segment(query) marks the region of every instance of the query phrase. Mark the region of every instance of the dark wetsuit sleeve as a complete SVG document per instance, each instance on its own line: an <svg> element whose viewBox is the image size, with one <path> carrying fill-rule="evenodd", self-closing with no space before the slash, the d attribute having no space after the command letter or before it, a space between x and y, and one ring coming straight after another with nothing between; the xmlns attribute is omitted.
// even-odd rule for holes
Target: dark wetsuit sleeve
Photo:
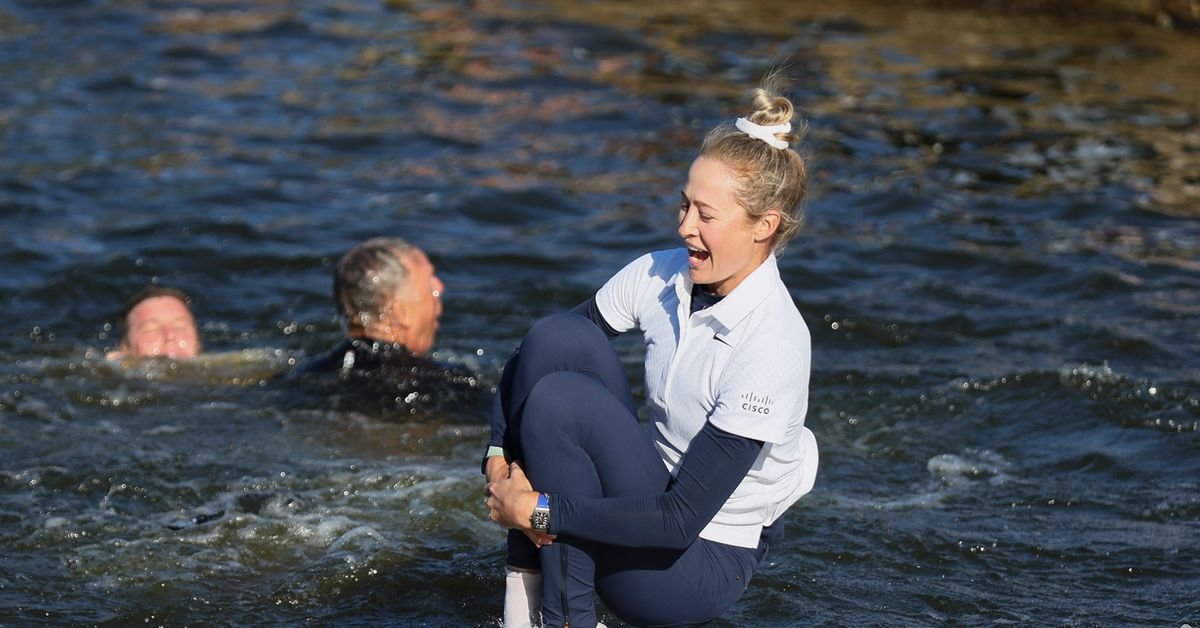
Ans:
<svg viewBox="0 0 1200 628"><path fill-rule="evenodd" d="M584 316L590 320L600 328L609 339L619 336L619 332L612 328L600 312L594 296L587 301L576 306L569 311Z"/></svg>
<svg viewBox="0 0 1200 628"><path fill-rule="evenodd" d="M642 497L595 498L551 495L551 533L570 535L619 546L684 548L689 545L712 519L747 474L761 451L764 442L736 435L707 423L690 444L672 484L664 494Z"/></svg>

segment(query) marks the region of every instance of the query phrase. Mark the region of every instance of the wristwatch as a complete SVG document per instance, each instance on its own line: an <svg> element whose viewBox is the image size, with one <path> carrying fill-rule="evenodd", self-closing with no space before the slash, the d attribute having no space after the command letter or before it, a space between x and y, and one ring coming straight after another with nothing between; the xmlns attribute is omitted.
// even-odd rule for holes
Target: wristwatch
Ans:
<svg viewBox="0 0 1200 628"><path fill-rule="evenodd" d="M537 503L533 512L530 517L531 528L536 531L547 532L550 526L550 508L548 495L544 493L539 493Z"/></svg>

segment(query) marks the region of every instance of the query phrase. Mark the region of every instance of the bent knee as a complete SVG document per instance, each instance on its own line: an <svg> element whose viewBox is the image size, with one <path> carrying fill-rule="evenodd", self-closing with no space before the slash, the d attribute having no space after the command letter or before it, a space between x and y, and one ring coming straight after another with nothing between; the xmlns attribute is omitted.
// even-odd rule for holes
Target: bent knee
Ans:
<svg viewBox="0 0 1200 628"><path fill-rule="evenodd" d="M590 351L590 343L599 341L607 343L607 340L598 327L587 318L575 313L566 312L551 315L540 320L531 327L522 344L522 353L548 351L558 354L569 353L573 351Z"/></svg>
<svg viewBox="0 0 1200 628"><path fill-rule="evenodd" d="M581 409L598 406L602 397L612 395L593 378L586 374L570 371L560 371L546 374L533 386L526 401L521 430L542 430L566 422L582 415Z"/></svg>

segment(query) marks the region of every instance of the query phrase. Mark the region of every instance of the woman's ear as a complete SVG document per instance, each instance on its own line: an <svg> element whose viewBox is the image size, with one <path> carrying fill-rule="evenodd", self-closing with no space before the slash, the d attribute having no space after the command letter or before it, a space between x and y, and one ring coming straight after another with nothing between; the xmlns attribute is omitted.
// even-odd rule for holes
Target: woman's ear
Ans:
<svg viewBox="0 0 1200 628"><path fill-rule="evenodd" d="M755 220L754 231L755 242L763 242L771 240L781 224L781 216L778 210L772 209L765 212Z"/></svg>

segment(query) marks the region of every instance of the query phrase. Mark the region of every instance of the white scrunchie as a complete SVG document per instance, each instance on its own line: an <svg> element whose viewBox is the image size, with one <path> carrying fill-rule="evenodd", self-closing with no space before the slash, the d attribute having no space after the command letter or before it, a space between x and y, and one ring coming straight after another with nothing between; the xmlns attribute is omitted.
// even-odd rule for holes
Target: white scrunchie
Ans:
<svg viewBox="0 0 1200 628"><path fill-rule="evenodd" d="M775 137L776 133L786 133L791 131L792 127L791 123L786 123L769 126L762 126L752 122L745 118L736 118L735 127L753 138L758 139L777 149L784 149L788 148L788 143Z"/></svg>

